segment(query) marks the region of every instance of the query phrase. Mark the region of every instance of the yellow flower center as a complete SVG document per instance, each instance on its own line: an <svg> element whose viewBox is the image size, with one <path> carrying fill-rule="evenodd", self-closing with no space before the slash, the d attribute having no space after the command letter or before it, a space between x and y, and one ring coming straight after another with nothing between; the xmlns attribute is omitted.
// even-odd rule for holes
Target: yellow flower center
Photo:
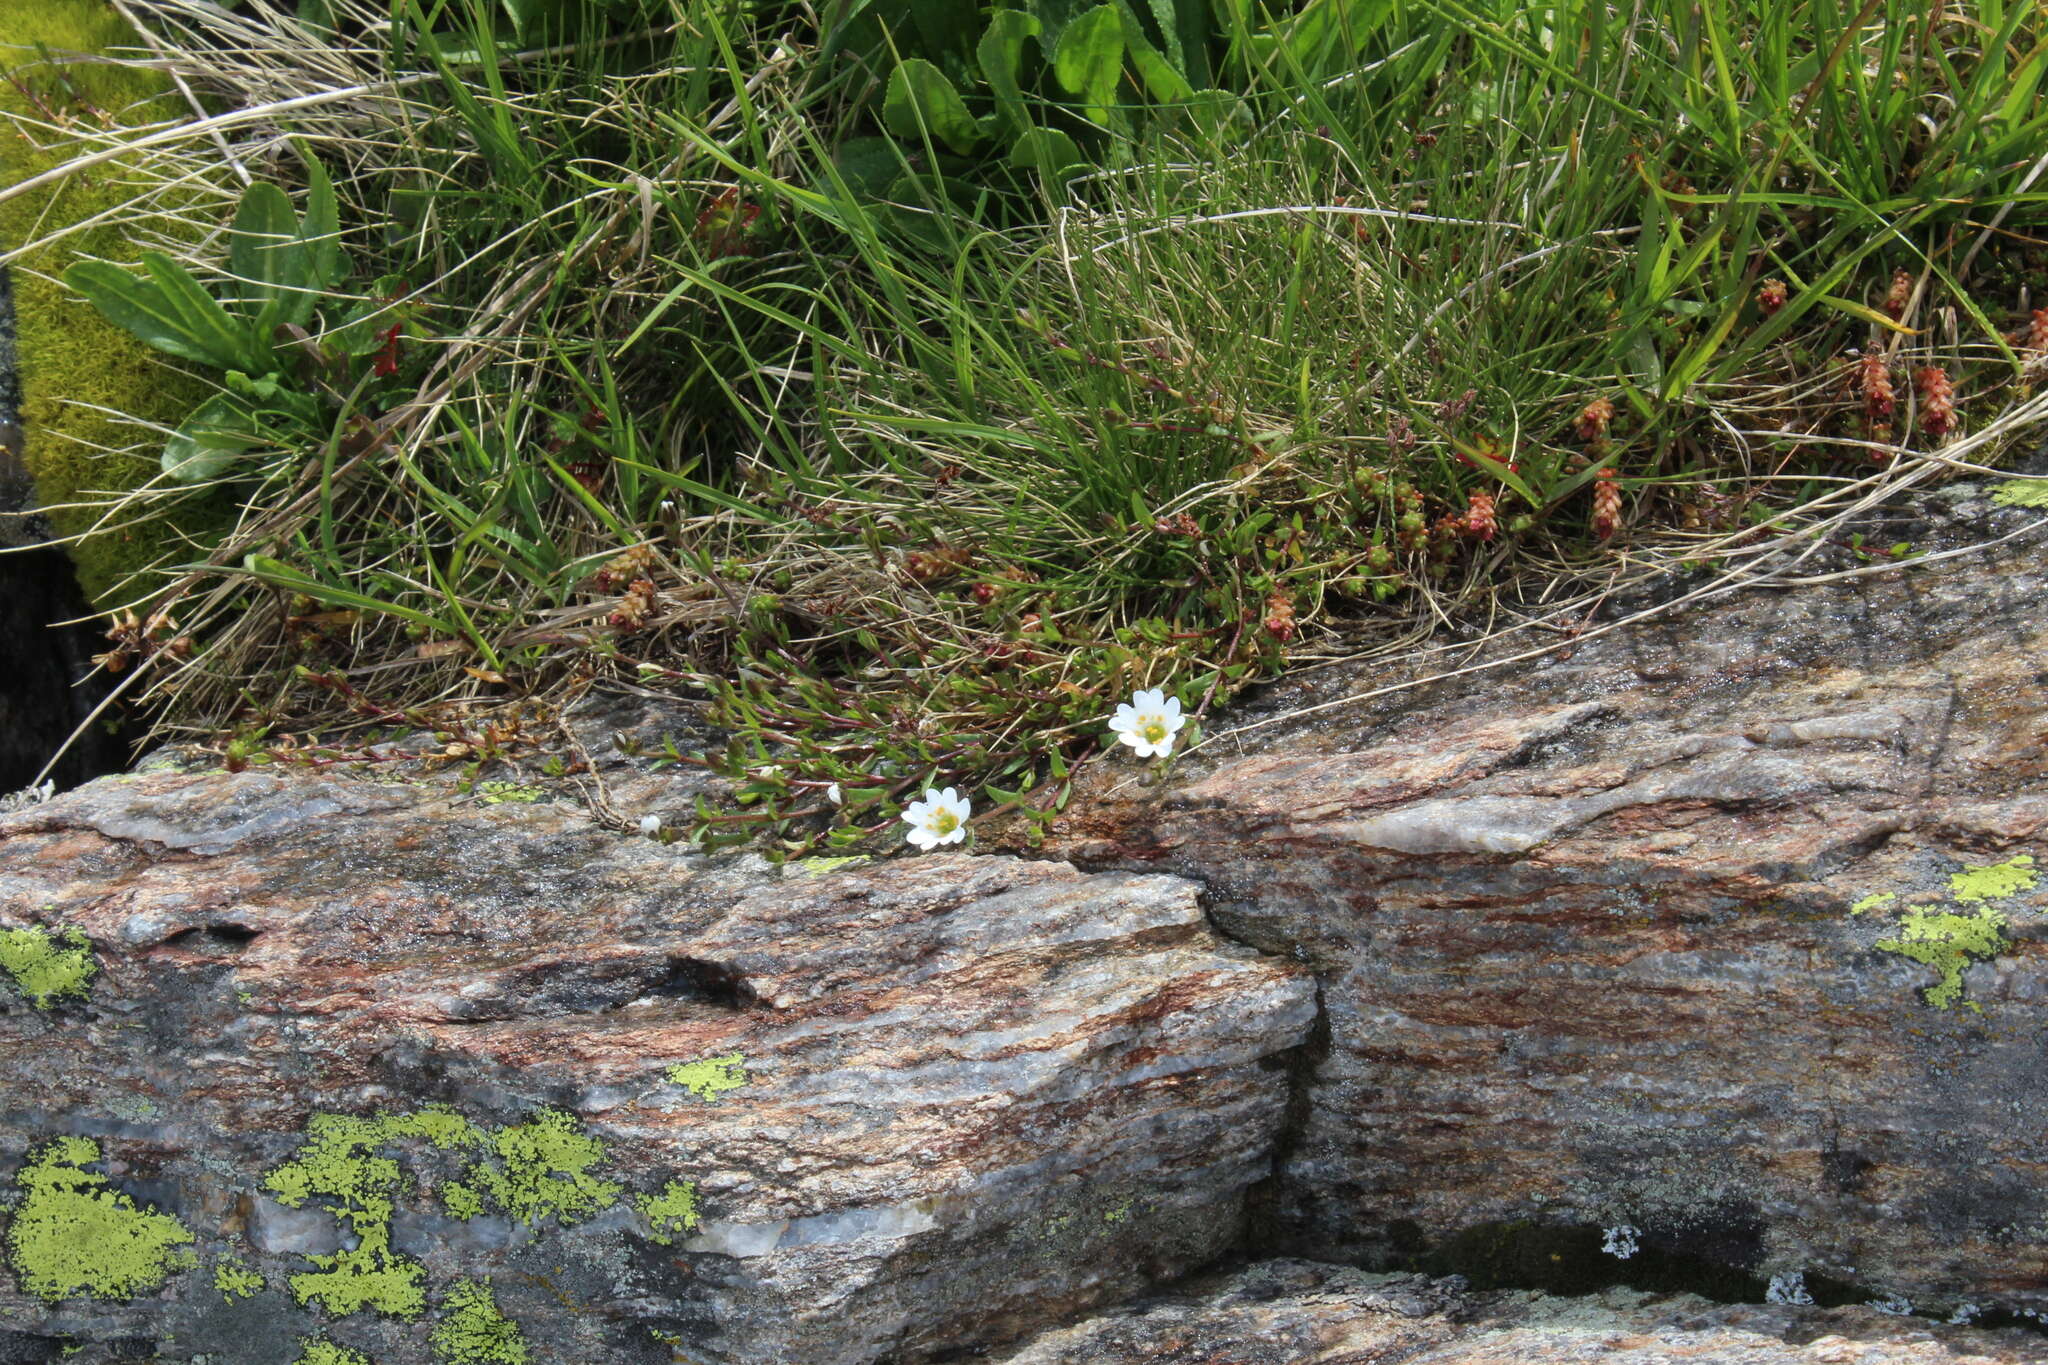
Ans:
<svg viewBox="0 0 2048 1365"><path fill-rule="evenodd" d="M1169 732L1163 718L1153 717L1146 720L1141 726L1139 734L1147 743L1157 744L1166 740Z"/></svg>
<svg viewBox="0 0 2048 1365"><path fill-rule="evenodd" d="M932 814L927 823L927 829L932 833L942 837L955 831L960 823L956 814L951 809L940 809Z"/></svg>

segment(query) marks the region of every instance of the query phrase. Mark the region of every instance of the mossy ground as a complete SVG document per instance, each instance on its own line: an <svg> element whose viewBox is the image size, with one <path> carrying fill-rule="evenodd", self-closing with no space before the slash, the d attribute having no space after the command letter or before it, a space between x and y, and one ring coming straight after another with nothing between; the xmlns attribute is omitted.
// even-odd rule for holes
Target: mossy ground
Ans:
<svg viewBox="0 0 2048 1365"><path fill-rule="evenodd" d="M61 537L90 530L98 511L67 506L101 492L131 490L157 474L156 451L124 454L144 433L111 413L174 426L206 395L205 385L172 369L141 341L109 323L62 284L61 274L73 261L92 256L130 264L139 252L128 227L117 219L68 236L13 262L27 463L51 524ZM132 125L190 113L167 95L167 82L123 67L59 61L63 53L89 53L136 44L134 32L104 0L35 0L0 5L0 184L17 183L91 149L78 139L112 126ZM0 252L116 209L134 196L133 176L119 159L67 177L47 190L0 201ZM86 596L103 606L119 598L114 589L126 576L164 557L172 531L152 525L150 529L111 529L72 549ZM222 509L195 501L177 520L190 530L218 520Z"/></svg>

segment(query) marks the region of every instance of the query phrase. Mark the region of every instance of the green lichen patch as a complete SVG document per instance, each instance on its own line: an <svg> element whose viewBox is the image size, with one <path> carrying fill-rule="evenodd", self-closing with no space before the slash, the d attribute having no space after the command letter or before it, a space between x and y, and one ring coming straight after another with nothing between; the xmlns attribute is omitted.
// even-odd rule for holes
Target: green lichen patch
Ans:
<svg viewBox="0 0 2048 1365"><path fill-rule="evenodd" d="M1982 1013L1978 1003L1963 998L1963 972L1971 961L1990 959L2009 946L2003 932L2005 921L2001 914L1987 907L1968 914L1951 913L1934 906L1912 906L1901 917L1901 932L1897 938L1881 940L1874 945L1878 950L1895 953L1935 969L1941 979L1922 993L1927 1004L1945 1010L1959 1002L1972 1011Z"/></svg>
<svg viewBox="0 0 2048 1365"><path fill-rule="evenodd" d="M671 1245L676 1238L694 1231L701 1224L697 1191L695 1183L671 1179L659 1194L641 1196L634 1202L650 1226L652 1239L662 1245Z"/></svg>
<svg viewBox="0 0 2048 1365"><path fill-rule="evenodd" d="M0 966L16 990L38 1009L49 1010L58 999L87 997L91 980L98 970L89 939L75 927L58 934L34 925L20 928L0 930Z"/></svg>
<svg viewBox="0 0 2048 1365"><path fill-rule="evenodd" d="M622 1187L591 1175L591 1169L607 1160L602 1142L584 1132L575 1117L561 1110L543 1109L527 1122L502 1128L489 1140L500 1164L480 1163L467 1171L467 1188L487 1195L511 1216L534 1225L552 1216L567 1226L615 1205Z"/></svg>
<svg viewBox="0 0 2048 1365"><path fill-rule="evenodd" d="M263 1275L236 1262L225 1261L216 1265L213 1278L214 1286L229 1303L238 1298L251 1298L267 1286Z"/></svg>
<svg viewBox="0 0 2048 1365"><path fill-rule="evenodd" d="M450 1365L525 1365L529 1358L528 1347L516 1323L505 1317L498 1309L489 1282L459 1281L448 1294L443 1315L429 1337L437 1356Z"/></svg>
<svg viewBox="0 0 2048 1365"><path fill-rule="evenodd" d="M542 788L501 780L480 782L476 788L478 799L484 804L530 804L540 802L546 794Z"/></svg>
<svg viewBox="0 0 2048 1365"><path fill-rule="evenodd" d="M1950 876L1952 898L1960 903L1981 903L2003 899L2034 888L2038 881L2033 857L2021 854L2001 864L1966 868Z"/></svg>
<svg viewBox="0 0 2048 1365"><path fill-rule="evenodd" d="M733 1053L725 1056L703 1059L695 1062L671 1066L666 1073L669 1082L687 1089L706 1102L715 1102L721 1094L747 1086L750 1082L742 1053Z"/></svg>
<svg viewBox="0 0 2048 1365"><path fill-rule="evenodd" d="M332 1342L321 1336L313 1336L302 1339L300 1353L292 1365L372 1365L370 1358L361 1352Z"/></svg>
<svg viewBox="0 0 2048 1365"><path fill-rule="evenodd" d="M7 1260L23 1292L54 1303L79 1294L120 1301L161 1287L172 1273L196 1265L196 1257L185 1247L195 1239L178 1219L138 1205L84 1166L102 1157L98 1142L69 1135L55 1139L32 1154L15 1179L23 1195L6 1239Z"/></svg>
<svg viewBox="0 0 2048 1365"><path fill-rule="evenodd" d="M439 1148L474 1146L485 1142L485 1133L448 1109L432 1108L415 1113L364 1118L327 1114L315 1115L308 1124L308 1142L297 1157L272 1171L264 1182L278 1202L295 1209L314 1199L333 1210L359 1241L355 1247L330 1254L307 1254L316 1269L291 1275L291 1290L301 1305L318 1304L330 1313L341 1317L368 1308L400 1318L416 1318L424 1309L423 1266L391 1248L391 1221L404 1178L396 1159L379 1154L379 1149L404 1138L422 1138Z"/></svg>
<svg viewBox="0 0 2048 1365"><path fill-rule="evenodd" d="M1898 898L1895 892L1881 892L1869 895L1857 901L1849 907L1849 912L1852 916L1886 908Z"/></svg>

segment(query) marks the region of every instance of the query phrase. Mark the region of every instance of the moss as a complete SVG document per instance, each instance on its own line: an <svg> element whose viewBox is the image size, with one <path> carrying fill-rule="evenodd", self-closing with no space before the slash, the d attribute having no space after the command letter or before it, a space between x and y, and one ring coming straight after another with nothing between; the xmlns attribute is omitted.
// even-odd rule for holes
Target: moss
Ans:
<svg viewBox="0 0 2048 1365"><path fill-rule="evenodd" d="M130 264L138 254L119 221L74 233L17 261L13 270L27 463L55 532L64 536L85 533L97 518L92 508L64 508L97 490L130 490L157 474L157 459L103 454L133 445L138 430L99 409L125 412L147 421L174 426L205 396L205 385L172 369L144 343L107 322L60 283L62 272L87 255ZM162 78L152 73L107 65L45 63L40 51L89 53L138 44L131 27L103 0L40 0L0 7L0 131L10 183L41 173L92 147L36 127L53 113L62 124L89 138L110 126L189 116ZM113 209L130 198L131 175L118 160L0 204L0 249L9 249ZM162 557L171 533L116 529L92 537L72 550L86 594L104 604L120 579ZM187 527L223 524L225 501L191 507Z"/></svg>
<svg viewBox="0 0 2048 1365"><path fill-rule="evenodd" d="M98 1142L70 1135L57 1138L32 1154L16 1177L24 1194L7 1236L7 1258L23 1292L52 1303L81 1294L118 1301L161 1287L171 1274L196 1264L196 1256L183 1248L195 1238L175 1217L137 1206L133 1200L110 1187L104 1177L83 1168L102 1157Z"/></svg>
<svg viewBox="0 0 2048 1365"><path fill-rule="evenodd" d="M733 1053L726 1056L702 1059L696 1062L671 1066L666 1073L669 1082L689 1090L706 1102L715 1102L719 1095L748 1085L751 1081L745 1069L743 1053Z"/></svg>
<svg viewBox="0 0 2048 1365"><path fill-rule="evenodd" d="M2004 863L1978 867L1968 867L1950 877L1952 898L1960 903L1979 903L2006 898L2035 887L2038 880L2032 856L2020 855Z"/></svg>
<svg viewBox="0 0 2048 1365"><path fill-rule="evenodd" d="M437 1356L451 1365L525 1365L529 1358L528 1347L516 1323L505 1317L499 1310L488 1282L459 1281L448 1294L443 1317L429 1336Z"/></svg>
<svg viewBox="0 0 2048 1365"><path fill-rule="evenodd" d="M0 965L18 991L38 1009L49 1010L55 1001L69 997L85 999L97 967L88 938L75 927L59 935L34 925L16 929L0 930Z"/></svg>
<svg viewBox="0 0 2048 1365"><path fill-rule="evenodd" d="M561 1110L544 1109L527 1122L500 1129L490 1141L502 1167L481 1163L467 1172L469 1185L489 1195L504 1211L530 1224L555 1216L566 1226L616 1204L621 1186L592 1176L589 1169L606 1161L602 1142L586 1134L573 1116Z"/></svg>
<svg viewBox="0 0 2048 1365"><path fill-rule="evenodd" d="M1930 906L1912 906L1902 915L1900 937L1878 941L1874 946L1881 951L1896 953L1937 970L1941 979L1922 993L1925 1002L1944 1010L1960 1001L1967 1009L1982 1013L1976 1002L1963 999L1963 971L1972 959L1990 959L2009 945L2003 934L2005 919L1996 911L1985 907L1970 914L1955 914Z"/></svg>
<svg viewBox="0 0 2048 1365"><path fill-rule="evenodd" d="M313 1336L302 1339L301 1353L292 1365L372 1365L370 1358L355 1349L339 1345L319 1336Z"/></svg>
<svg viewBox="0 0 2048 1365"><path fill-rule="evenodd" d="M216 1265L213 1280L215 1288L222 1294L224 1300L231 1302L237 1297L246 1298L252 1297L266 1287L265 1278L260 1273L234 1262L223 1262Z"/></svg>
<svg viewBox="0 0 2048 1365"><path fill-rule="evenodd" d="M662 1245L671 1245L675 1238L695 1230L701 1224L696 1186L691 1182L671 1180L659 1195L643 1195L635 1203L650 1225L652 1239Z"/></svg>

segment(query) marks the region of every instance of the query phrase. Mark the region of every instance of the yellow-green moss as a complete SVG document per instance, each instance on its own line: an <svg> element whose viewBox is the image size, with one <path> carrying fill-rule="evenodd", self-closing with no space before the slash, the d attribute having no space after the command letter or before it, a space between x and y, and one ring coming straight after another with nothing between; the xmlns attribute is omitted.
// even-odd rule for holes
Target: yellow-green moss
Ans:
<svg viewBox="0 0 2048 1365"><path fill-rule="evenodd" d="M124 1300L161 1287L171 1274L196 1264L196 1257L186 1248L195 1238L176 1218L137 1205L84 1166L102 1157L98 1142L69 1135L55 1139L30 1155L15 1179L23 1194L6 1238L7 1259L23 1292L53 1303L78 1295Z"/></svg>
<svg viewBox="0 0 2048 1365"><path fill-rule="evenodd" d="M86 255L131 264L138 251L118 225L103 225L70 235L13 263L27 462L54 528L61 536L84 532L97 513L60 508L98 490L127 490L157 473L156 452L134 458L101 454L134 445L140 431L95 409L106 408L174 426L205 396L206 387L172 369L142 342L107 322L60 283L64 268ZM113 127L190 115L156 74L107 65L46 63L42 55L138 46L134 31L102 0L37 0L0 4L0 184L17 183L99 145L78 139ZM129 198L132 174L116 160L42 190L0 202L0 250L10 250L113 208ZM92 538L72 551L87 595L103 602L116 582L164 553L164 533L118 529ZM223 514L224 505L192 506L187 526L201 526ZM38 103L59 118L64 127L52 131Z"/></svg>
<svg viewBox="0 0 2048 1365"><path fill-rule="evenodd" d="M438 1356L449 1365L526 1365L529 1359L528 1347L517 1325L500 1312L488 1282L460 1280L448 1295L442 1320L434 1328L429 1338Z"/></svg>
<svg viewBox="0 0 2048 1365"><path fill-rule="evenodd" d="M662 1245L670 1245L676 1237L688 1234L699 1226L700 1218L696 1186L692 1182L671 1180L659 1195L642 1195L636 1201L636 1205L648 1222L653 1240Z"/></svg>
<svg viewBox="0 0 2048 1365"><path fill-rule="evenodd" d="M58 935L34 925L0 931L0 971L4 971L16 990L39 1009L48 1010L58 1000L69 997L85 999L97 967L88 938L75 927Z"/></svg>
<svg viewBox="0 0 2048 1365"><path fill-rule="evenodd" d="M292 1365L372 1365L370 1358L355 1349L339 1345L319 1336L313 1336L302 1339L301 1353Z"/></svg>
<svg viewBox="0 0 2048 1365"><path fill-rule="evenodd" d="M745 1069L743 1053L735 1053L724 1056L703 1059L696 1062L671 1066L666 1073L668 1081L689 1090L706 1102L715 1102L720 1094L749 1085L750 1079Z"/></svg>
<svg viewBox="0 0 2048 1365"><path fill-rule="evenodd" d="M252 1297L267 1285L262 1274L233 1261L224 1261L216 1265L213 1278L215 1287L222 1295L224 1300L231 1302L237 1297L246 1298Z"/></svg>

